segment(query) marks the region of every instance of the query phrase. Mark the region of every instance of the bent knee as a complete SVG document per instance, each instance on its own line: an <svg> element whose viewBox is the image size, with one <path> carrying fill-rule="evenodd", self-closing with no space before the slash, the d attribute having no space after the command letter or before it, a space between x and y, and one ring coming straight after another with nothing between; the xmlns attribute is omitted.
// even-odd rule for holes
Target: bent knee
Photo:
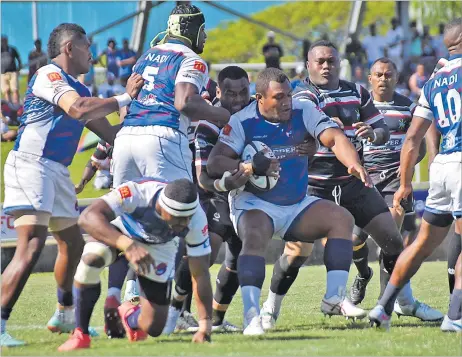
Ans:
<svg viewBox="0 0 462 357"><path fill-rule="evenodd" d="M330 227L329 231L327 235L330 238L342 238L350 240L352 239L352 234L354 227L354 218L350 212L344 208L336 205L334 210L333 208L329 213L328 220L325 222L330 222Z"/></svg>

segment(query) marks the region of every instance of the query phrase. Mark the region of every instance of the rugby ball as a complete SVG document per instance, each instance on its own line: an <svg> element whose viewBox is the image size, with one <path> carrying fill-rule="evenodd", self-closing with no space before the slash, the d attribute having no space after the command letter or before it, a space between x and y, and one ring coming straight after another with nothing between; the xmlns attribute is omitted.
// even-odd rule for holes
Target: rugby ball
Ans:
<svg viewBox="0 0 462 357"><path fill-rule="evenodd" d="M250 191L268 191L275 187L278 181L278 177L260 176L256 175L252 175L247 183L246 188ZM241 156L244 161L252 160L253 156L258 152L263 151L265 156L272 159L276 157L272 151L265 143L258 141L253 141L246 145Z"/></svg>

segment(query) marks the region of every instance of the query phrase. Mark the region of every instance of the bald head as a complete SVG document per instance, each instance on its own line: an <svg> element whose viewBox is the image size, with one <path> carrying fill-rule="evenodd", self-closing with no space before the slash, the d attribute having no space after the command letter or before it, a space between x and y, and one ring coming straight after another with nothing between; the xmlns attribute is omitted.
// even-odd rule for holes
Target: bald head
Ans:
<svg viewBox="0 0 462 357"><path fill-rule="evenodd" d="M444 41L445 45L450 53L451 54L462 54L462 18L456 18L447 24L445 28L444 35Z"/></svg>

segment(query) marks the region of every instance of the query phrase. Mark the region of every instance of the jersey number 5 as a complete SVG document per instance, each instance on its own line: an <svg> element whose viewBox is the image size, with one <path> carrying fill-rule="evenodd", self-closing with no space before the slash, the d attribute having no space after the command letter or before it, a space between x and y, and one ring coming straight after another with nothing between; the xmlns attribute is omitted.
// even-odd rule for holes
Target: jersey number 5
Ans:
<svg viewBox="0 0 462 357"><path fill-rule="evenodd" d="M142 76L146 81L145 85L143 87L144 90L151 91L154 89L155 76L158 74L159 69L160 68L151 66L146 66L142 74Z"/></svg>
<svg viewBox="0 0 462 357"><path fill-rule="evenodd" d="M447 92L446 99L448 110L449 119L446 115L445 108L443 101L442 93L437 93L434 98L434 104L436 105L438 113L438 123L441 128L447 127L459 121L461 116L461 98L460 94L456 89L452 88Z"/></svg>

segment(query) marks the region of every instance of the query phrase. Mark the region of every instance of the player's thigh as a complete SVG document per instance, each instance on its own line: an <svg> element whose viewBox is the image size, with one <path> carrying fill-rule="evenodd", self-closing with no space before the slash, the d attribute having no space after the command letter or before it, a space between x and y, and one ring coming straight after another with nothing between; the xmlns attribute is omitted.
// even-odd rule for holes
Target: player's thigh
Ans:
<svg viewBox="0 0 462 357"><path fill-rule="evenodd" d="M449 167L445 168L446 172L446 187L450 193L452 210L454 217L458 218L462 217L462 162L449 162L451 163L444 165Z"/></svg>
<svg viewBox="0 0 462 357"><path fill-rule="evenodd" d="M425 209L427 212L431 212L437 215L452 213L452 204L451 191L449 191L446 182L447 174L445 173L446 165L445 163L438 161L443 159L438 155L430 166L429 175L430 180L429 185L428 195L426 200Z"/></svg>
<svg viewBox="0 0 462 357"><path fill-rule="evenodd" d="M159 336L164 328L168 315L168 308L171 298L172 280L161 283L153 281L144 277L139 277L139 282L142 289L140 298L141 306L141 311L138 322L141 329L147 332L152 336Z"/></svg>
<svg viewBox="0 0 462 357"><path fill-rule="evenodd" d="M443 242L448 233L452 223L451 215L439 215L426 211L421 223L418 235L414 241L407 249L412 249L418 254L420 254L426 257L433 253L436 248Z"/></svg>
<svg viewBox="0 0 462 357"><path fill-rule="evenodd" d="M30 210L44 212L51 214L53 211L54 200L56 195L54 181L53 172L48 170L38 158L37 156L10 150L4 166L4 175L5 193L3 207L4 212L15 216L15 212L20 212L26 210Z"/></svg>
<svg viewBox="0 0 462 357"><path fill-rule="evenodd" d="M289 241L313 242L318 239L325 237L351 239L354 224L352 215L343 208L330 201L322 199L317 199L310 202L299 213L293 220L291 225L284 236L284 240Z"/></svg>
<svg viewBox="0 0 462 357"><path fill-rule="evenodd" d="M355 224L359 227L364 229L374 218L383 213L387 213L391 217L388 206L382 196L375 187L367 187L359 180L355 178L355 179L343 187L341 193L340 204L348 210L353 216L355 220Z"/></svg>
<svg viewBox="0 0 462 357"><path fill-rule="evenodd" d="M10 75L10 82L9 80L10 90L13 92L18 91L18 73L16 72L11 72Z"/></svg>

